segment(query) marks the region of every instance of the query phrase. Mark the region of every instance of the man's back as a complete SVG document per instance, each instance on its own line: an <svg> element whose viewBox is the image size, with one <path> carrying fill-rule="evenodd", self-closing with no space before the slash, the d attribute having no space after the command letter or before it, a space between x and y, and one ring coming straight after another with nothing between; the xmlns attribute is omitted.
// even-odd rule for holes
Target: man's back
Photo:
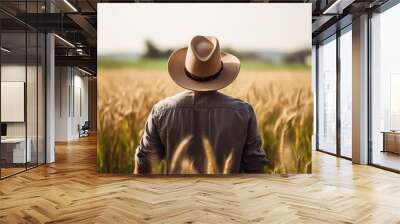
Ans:
<svg viewBox="0 0 400 224"><path fill-rule="evenodd" d="M240 100L225 95L216 91L203 92L191 91L185 91L161 101L154 106L145 127L144 134L136 153L136 173L149 173L151 168L151 157L156 156L161 159L165 159L167 173L228 173L251 172L263 172L263 168L266 161L265 154L261 147L261 143L254 111L250 105Z"/></svg>

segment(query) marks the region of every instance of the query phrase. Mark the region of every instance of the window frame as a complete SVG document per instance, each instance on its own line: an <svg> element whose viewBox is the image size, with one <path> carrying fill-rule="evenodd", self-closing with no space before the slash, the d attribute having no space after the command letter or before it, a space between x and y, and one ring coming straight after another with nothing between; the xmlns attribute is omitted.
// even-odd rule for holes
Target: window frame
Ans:
<svg viewBox="0 0 400 224"><path fill-rule="evenodd" d="M316 67L315 71L316 77L315 76L316 82L316 114L316 120L315 118L316 126L316 151L322 152L331 155L348 160L352 160L352 158L342 155L341 150L341 130L340 107L341 100L340 93L341 76L340 57L340 37L348 32L352 32L352 22L350 22L339 29L334 33L319 41L316 45L315 51L316 57ZM320 59L318 51L319 48L322 43L326 44L331 41L336 41L336 102L336 152L334 153L324 150L319 147L319 121L320 123L319 116L319 98L320 94L319 81L320 75L319 73ZM342 20L346 20L349 18L345 18Z"/></svg>

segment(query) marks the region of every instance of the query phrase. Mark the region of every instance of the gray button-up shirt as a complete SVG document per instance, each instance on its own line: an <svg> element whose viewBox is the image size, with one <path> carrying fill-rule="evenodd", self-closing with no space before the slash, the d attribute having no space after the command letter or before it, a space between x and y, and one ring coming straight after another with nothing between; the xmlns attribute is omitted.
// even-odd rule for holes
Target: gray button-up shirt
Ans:
<svg viewBox="0 0 400 224"><path fill-rule="evenodd" d="M216 91L205 92L185 91L157 103L153 108L146 122L143 135L135 154L135 173L140 174L151 173L159 160L165 159L166 173L198 173L202 174L219 173L259 173L264 172L264 166L267 160L265 153L261 148L261 140L258 132L256 118L253 108L249 104Z"/></svg>

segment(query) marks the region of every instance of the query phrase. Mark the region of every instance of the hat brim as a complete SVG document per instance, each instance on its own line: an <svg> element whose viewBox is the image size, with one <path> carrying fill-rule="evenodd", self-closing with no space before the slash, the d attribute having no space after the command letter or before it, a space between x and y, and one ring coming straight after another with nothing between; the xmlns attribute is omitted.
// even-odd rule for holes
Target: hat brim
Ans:
<svg viewBox="0 0 400 224"><path fill-rule="evenodd" d="M215 79L209 81L203 82L196 81L188 77L185 72L185 62L186 54L188 47L175 50L171 55L168 61L168 70L169 74L175 83L182 87L186 89L198 91L207 91L218 90L223 88L227 86L235 80L240 70L240 60L236 57L234 55L223 52L221 52L221 58L223 65L223 69L220 75Z"/></svg>

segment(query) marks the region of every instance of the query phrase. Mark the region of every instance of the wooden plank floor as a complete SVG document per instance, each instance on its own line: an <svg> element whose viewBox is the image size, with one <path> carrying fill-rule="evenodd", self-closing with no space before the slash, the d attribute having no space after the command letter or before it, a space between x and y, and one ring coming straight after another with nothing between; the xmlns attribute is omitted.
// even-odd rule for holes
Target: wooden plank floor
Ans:
<svg viewBox="0 0 400 224"><path fill-rule="evenodd" d="M58 144L55 164L40 167L7 179L0 181L0 223L173 223L381 223L400 223L400 175L368 166L352 165L350 161L340 159L321 153L314 153L313 175L295 175L287 177L275 176L245 176L218 178L194 177L186 178L151 178L113 175L98 175L95 168L96 154L95 139L92 137L68 144Z"/></svg>

